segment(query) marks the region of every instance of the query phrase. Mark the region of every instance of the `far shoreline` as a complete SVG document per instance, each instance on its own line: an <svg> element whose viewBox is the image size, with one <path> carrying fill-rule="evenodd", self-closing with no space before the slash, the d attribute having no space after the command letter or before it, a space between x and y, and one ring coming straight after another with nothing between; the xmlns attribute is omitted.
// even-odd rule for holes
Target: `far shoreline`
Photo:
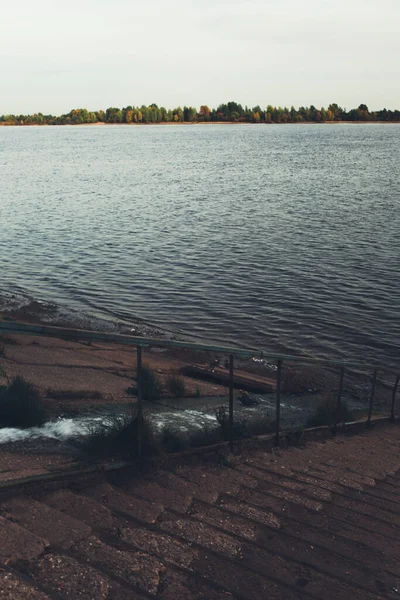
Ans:
<svg viewBox="0 0 400 600"><path fill-rule="evenodd" d="M225 125L251 125L255 126L288 125L316 125L314 126L326 125L399 125L400 121L350 121L343 120L339 121L325 121L317 122L313 121L289 122L280 123L270 122L253 123L249 122L225 121L182 122L139 123L135 122L129 123L107 123L103 122L89 123L85 123L49 124L45 123L41 124L36 123L28 124L15 124L0 122L0 127L13 127L17 128L30 127L76 127L119 126L130 127L135 126L139 127L156 126L200 126L204 125L208 126Z"/></svg>

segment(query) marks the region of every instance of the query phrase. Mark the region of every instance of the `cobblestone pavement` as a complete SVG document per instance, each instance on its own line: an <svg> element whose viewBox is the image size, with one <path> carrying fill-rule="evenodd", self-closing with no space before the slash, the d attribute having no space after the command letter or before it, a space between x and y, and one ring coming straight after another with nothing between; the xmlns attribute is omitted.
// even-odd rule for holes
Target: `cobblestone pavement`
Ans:
<svg viewBox="0 0 400 600"><path fill-rule="evenodd" d="M121 600L157 598L168 600L290 600L298 599L357 600L400 599L400 429L398 425L386 424L361 434L310 443L305 447L269 452L258 449L218 461L183 460L140 477L124 472L83 484L78 482L50 490L32 488L28 494L0 496L0 600L43 600L48 599Z"/></svg>

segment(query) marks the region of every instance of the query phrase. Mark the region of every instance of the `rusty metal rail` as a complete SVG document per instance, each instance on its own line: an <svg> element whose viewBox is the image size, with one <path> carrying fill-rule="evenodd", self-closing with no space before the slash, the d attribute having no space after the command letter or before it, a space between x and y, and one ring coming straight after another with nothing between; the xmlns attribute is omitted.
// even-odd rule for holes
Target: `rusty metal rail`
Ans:
<svg viewBox="0 0 400 600"><path fill-rule="evenodd" d="M234 436L234 407L233 400L234 378L234 358L259 358L272 361L276 364L275 442L279 445L281 432L280 419L281 403L282 367L284 362L293 362L334 367L339 367L340 371L336 411L332 432L336 433L337 425L340 419L341 397L342 398L345 369L355 368L373 372L366 427L370 427L378 376L378 372L389 373L386 367L376 365L320 359L306 356L290 355L277 355L269 351L228 347L211 344L200 344L196 343L126 335L41 325L35 325L10 321L0 322L0 334L13 334L48 337L71 340L84 341L100 341L137 347L137 411L139 422L138 435L137 440L139 457L142 450L142 443L140 425L143 415L143 394L141 377L142 363L142 348L158 347L165 348L175 348L217 353L229 356L229 415L230 445L233 450ZM400 379L400 375L392 371L395 381L392 391L392 399L390 417L394 421L396 397Z"/></svg>

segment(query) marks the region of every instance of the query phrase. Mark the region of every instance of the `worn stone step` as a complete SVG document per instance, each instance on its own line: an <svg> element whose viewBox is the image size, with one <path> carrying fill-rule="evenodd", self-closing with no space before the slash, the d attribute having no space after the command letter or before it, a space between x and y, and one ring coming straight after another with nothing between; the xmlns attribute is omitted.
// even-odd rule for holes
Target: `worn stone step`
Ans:
<svg viewBox="0 0 400 600"><path fill-rule="evenodd" d="M90 497L75 493L65 488L38 498L42 502L57 510L67 514L76 519L84 523L95 530L105 530L114 534L117 530L117 524L114 516L109 508Z"/></svg>
<svg viewBox="0 0 400 600"><path fill-rule="evenodd" d="M157 597L163 600L239 600L239 598L216 583L207 582L193 575L184 575L176 572L168 571L164 580L164 584Z"/></svg>
<svg viewBox="0 0 400 600"><path fill-rule="evenodd" d="M256 491L262 494L267 493L279 500L293 503L313 511L318 512L323 509L323 503L310 497L302 490L301 492L294 490L285 489L271 482L264 483L260 481Z"/></svg>
<svg viewBox="0 0 400 600"><path fill-rule="evenodd" d="M397 515L396 513L382 508L382 503L379 503L379 499L377 497L378 502L374 502L374 498L367 497L365 494L363 496L359 495L358 497L347 497L340 495L336 495L333 504L340 507L349 509L376 518L385 522L389 525L398 528L400 527L400 503L399 505Z"/></svg>
<svg viewBox="0 0 400 600"><path fill-rule="evenodd" d="M33 580L39 583L42 589L50 595L55 594L58 599L65 600L77 599L82 600L145 600L145 596L133 590L119 584L85 562L79 562L72 557L63 555L52 551L26 567Z"/></svg>
<svg viewBox="0 0 400 600"><path fill-rule="evenodd" d="M256 509L252 511L249 505L237 501L233 498L221 498L219 507L209 506L199 506L198 514L205 522L230 531L235 534L252 539L251 536L246 536L246 530L243 526L243 521L257 522L256 530L258 535L254 538L258 545L262 545L287 558L308 563L318 569L322 569L333 578L337 577L338 572L344 573L348 584L353 578L361 586L366 586L377 594L380 590L376 585L377 578L382 588L391 589L400 585L400 578L390 576L383 571L378 579L376 574L380 572L379 561L375 555L371 556L370 564L374 565L375 575L369 567L364 567L354 562L353 557L356 550L355 545L347 543L345 549L345 557L335 553L342 550L343 543L333 540L328 540L328 547L321 547L321 542L326 544L326 539L321 535L313 536L308 529L305 534L310 538L310 541L304 540L304 530L297 530L297 537L292 536L293 531L288 531L289 535L284 531L289 528L276 518L274 526L269 523L271 513ZM233 512L242 516L239 522L235 522ZM226 522L225 513L229 514L229 530ZM197 508L194 503L193 508ZM264 515L268 517L264 520Z"/></svg>
<svg viewBox="0 0 400 600"><path fill-rule="evenodd" d="M327 600L334 600L351 596L357 600L376 599L379 597L379 590L374 591L364 586L362 574L359 578L358 584L349 578L338 578L337 571L322 572L316 560L314 570L311 564L302 564L301 559L293 552L291 557L284 549L281 555L270 543L265 545L266 549L260 548L260 543L252 544L257 538L262 539L261 535L253 536L249 535L248 523L245 529L245 520L227 514L213 506L198 505L199 510L195 513L196 523L191 520L184 523L179 519L178 528L168 525L169 529L179 533L188 539L207 547L214 551L230 554L226 550L226 541L218 547L215 541L228 530L227 517L230 521L229 528L233 538L240 543L240 552L235 551L232 555L240 558L241 566L258 571L259 575L273 581L279 571L279 578L297 590L299 586L304 590L315 597ZM204 523L209 524L210 528L204 527ZM214 543L210 542L214 537Z"/></svg>
<svg viewBox="0 0 400 600"><path fill-rule="evenodd" d="M183 542L172 537L162 530L149 529L131 524L129 527L122 527L119 534L122 541L149 553L164 557L167 562L174 564L180 567L191 568L192 563L198 558L199 553L192 543L185 541Z"/></svg>
<svg viewBox="0 0 400 600"><path fill-rule="evenodd" d="M134 586L152 594L157 595L161 583L162 577L166 572L166 568L164 564L157 559L145 552L120 550L105 543L95 536L92 536L74 544L71 550L75 557L81 562L89 563L94 567L103 572L112 574L125 582L129 588Z"/></svg>
<svg viewBox="0 0 400 600"><path fill-rule="evenodd" d="M343 522L343 528L349 524L359 527L368 532L375 533L393 540L393 546L398 547L400 552L400 538L398 535L398 528L396 525L380 518L377 508L374 515L373 511L367 514L366 510L361 510L362 502L358 502L358 506L348 504L344 506L339 501L324 507L324 511L328 515Z"/></svg>
<svg viewBox="0 0 400 600"><path fill-rule="evenodd" d="M328 502L322 502L317 504L306 495L306 490L295 494L293 489L289 494L279 488L273 483L268 482L266 483L260 482L258 489L259 491L293 503L301 505L309 509L319 511L323 510L336 518L379 533L391 537L396 535L395 530L396 526L393 519L381 519L378 510L374 510L368 511L368 505L362 503L362 497L359 495L358 506L355 505L355 501L346 503L344 499L342 504L337 495L334 503ZM382 517L388 517L389 513L385 513Z"/></svg>
<svg viewBox="0 0 400 600"><path fill-rule="evenodd" d="M218 496L220 493L234 494L240 489L241 485L246 485L250 488L256 488L258 483L256 479L234 468L228 467L207 465L207 467L199 467L183 466L175 468L175 474L184 479L197 483L200 489L205 491L209 494L211 491ZM204 494L198 494L194 496L201 500L210 501Z"/></svg>
<svg viewBox="0 0 400 600"><path fill-rule="evenodd" d="M395 503L400 503L400 488L397 488L384 482L381 482L374 488L367 491L370 495L379 497Z"/></svg>
<svg viewBox="0 0 400 600"><path fill-rule="evenodd" d="M160 471L156 476L155 481L161 486L179 493L182 497L201 498L209 502L216 502L219 494L218 491L203 485L201 481L198 483L188 479L179 476L172 472L166 471Z"/></svg>
<svg viewBox="0 0 400 600"><path fill-rule="evenodd" d="M276 474L272 472L269 472L253 464L251 465L244 464L237 468L244 472L251 473L257 480L263 484L274 484L286 489L304 493L308 496L316 500L331 501L332 497L332 492L317 485L299 481L287 474Z"/></svg>
<svg viewBox="0 0 400 600"><path fill-rule="evenodd" d="M162 513L164 508L157 498L157 502L130 495L119 487L113 486L108 483L103 483L93 488L89 488L82 491L83 494L93 499L107 507L113 511L121 511L133 517L149 523L154 523Z"/></svg>
<svg viewBox="0 0 400 600"><path fill-rule="evenodd" d="M216 532L204 523L192 520L184 517L177 519L175 515L166 513L160 523L161 529L168 533L182 537L191 543L195 543L201 545L204 549L208 549L233 557L240 556L241 542L222 532L217 535Z"/></svg>
<svg viewBox="0 0 400 600"><path fill-rule="evenodd" d="M400 480L395 476L389 476L376 484L383 488L381 489L386 489L387 491L392 492L399 496L400 492Z"/></svg>
<svg viewBox="0 0 400 600"><path fill-rule="evenodd" d="M252 505L273 511L283 521L285 516L290 517L290 521L298 521L303 524L319 529L327 534L331 536L336 536L340 531L340 536L347 538L355 543L359 542L364 545L371 546L389 556L397 556L399 551L399 545L396 541L387 538L379 533L367 528L361 529L351 522L347 522L338 523L328 517L328 514L303 510L302 507L293 502L283 501L273 495L258 492L254 490L242 489L237 496L238 500L243 500Z"/></svg>
<svg viewBox="0 0 400 600"><path fill-rule="evenodd" d="M235 497L225 496L221 496L217 505L218 508L224 509L241 517L245 518L272 529L277 530L282 527L282 521L275 513L266 509L261 509L244 502L242 502Z"/></svg>
<svg viewBox="0 0 400 600"><path fill-rule="evenodd" d="M331 496L331 492L337 491L341 491L342 487L335 483L330 481L326 481L313 477L306 471L296 471L286 468L282 468L274 464L266 464L254 457L246 460L241 466L242 469L252 469L255 477L260 477L265 481L287 481L300 484L308 484L311 488L315 489L315 494L322 494L321 499L329 500Z"/></svg>
<svg viewBox="0 0 400 600"><path fill-rule="evenodd" d="M6 571L0 568L0 600L51 600L50 596L37 589L25 581L19 576L14 573Z"/></svg>
<svg viewBox="0 0 400 600"><path fill-rule="evenodd" d="M371 505L396 514L400 514L400 497L398 501L393 501L383 497L379 494L380 490L379 486L378 486L372 490L364 491L362 495L364 501ZM350 492L344 496L350 499L357 499L360 497L360 493L356 492Z"/></svg>
<svg viewBox="0 0 400 600"><path fill-rule="evenodd" d="M228 512L222 510L219 506L209 505L195 501L190 510L190 516L200 519L209 525L215 526L225 530L228 533L237 534L244 538L256 541L259 527L253 522L238 515L234 515Z"/></svg>
<svg viewBox="0 0 400 600"><path fill-rule="evenodd" d="M91 535L91 528L78 520L45 504L26 496L22 497L14 497L0 503L0 513L3 517L16 523L40 538L47 540L52 545L68 548L75 542Z"/></svg>
<svg viewBox="0 0 400 600"><path fill-rule="evenodd" d="M257 541L260 545L270 549L283 556L309 565L328 574L335 579L339 576L343 580L349 584L353 582L361 587L379 595L382 589L391 590L400 586L400 576L389 575L384 569L383 564L384 555L371 551L367 548L361 550L358 545L335 537L330 538L316 531L297 523L292 527L288 527L284 519L282 529L275 531L265 527L260 527ZM357 561L361 556L363 561Z"/></svg>
<svg viewBox="0 0 400 600"><path fill-rule="evenodd" d="M49 541L34 534L10 520L0 516L0 563L5 564L9 564L14 563L19 560L30 560L35 558L42 554L49 545Z"/></svg>
<svg viewBox="0 0 400 600"><path fill-rule="evenodd" d="M121 487L121 491L131 495L131 494L148 502L155 503L165 508L171 508L178 511L185 512L192 502L192 498L190 494L182 495L174 490L162 486L155 482L147 480L133 480L131 483L125 484Z"/></svg>
<svg viewBox="0 0 400 600"><path fill-rule="evenodd" d="M219 589L219 581L208 580L204 581L202 572L196 572L195 566L204 554L202 550L196 547L191 541L183 539L182 541L165 531L153 529L147 529L133 526L128 528L123 528L120 533L120 540L131 547L138 548L157 555L161 558L167 567L167 571L163 574L159 592L159 597L175 600L178 598L182 600L196 599L203 600L237 598L232 592L225 589ZM185 569L183 573L170 568L171 566Z"/></svg>
<svg viewBox="0 0 400 600"><path fill-rule="evenodd" d="M200 554L192 567L198 574L207 577L214 583L218 582L240 598L249 600L266 598L276 600L292 600L310 596L299 590L288 587L285 581L280 581L275 577L268 578L243 564L242 541L215 529L202 522L180 517L178 520L163 521L159 524L167 532L185 539L190 543L195 544ZM265 572L266 566L265 564L262 571Z"/></svg>
<svg viewBox="0 0 400 600"><path fill-rule="evenodd" d="M372 487L375 485L375 479L360 476L337 469L331 469L328 467L322 468L324 467L319 464L313 467L309 467L306 472L307 473L321 479L331 481L340 485L344 488L347 488L362 491L365 486Z"/></svg>

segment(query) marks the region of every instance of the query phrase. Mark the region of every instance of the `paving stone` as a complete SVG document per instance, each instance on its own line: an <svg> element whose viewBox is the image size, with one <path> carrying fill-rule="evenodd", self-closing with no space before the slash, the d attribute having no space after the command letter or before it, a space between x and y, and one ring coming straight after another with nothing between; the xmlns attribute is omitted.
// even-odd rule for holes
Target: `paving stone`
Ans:
<svg viewBox="0 0 400 600"><path fill-rule="evenodd" d="M195 542L207 548L232 556L237 556L240 554L241 542L226 534L216 531L203 523L187 519L178 519L176 520L168 520L160 522L160 527L166 531L183 537L191 542Z"/></svg>
<svg viewBox="0 0 400 600"><path fill-rule="evenodd" d="M120 488L114 487L107 483L104 483L92 488L85 490L85 494L93 498L114 510L122 511L134 517L149 523L154 523L162 513L164 508L159 501L154 502L132 496L125 492Z"/></svg>
<svg viewBox="0 0 400 600"><path fill-rule="evenodd" d="M34 588L22 580L14 574L4 571L0 567L0 600L50 600L49 596L42 592Z"/></svg>
<svg viewBox="0 0 400 600"><path fill-rule="evenodd" d="M39 582L48 594L56 593L58 599L67 600L144 600L141 595L132 590L125 588L91 566L77 561L73 558L55 553L49 553L30 566L30 570L33 579Z"/></svg>
<svg viewBox="0 0 400 600"><path fill-rule="evenodd" d="M265 525L273 529L281 529L281 520L272 512L264 510L261 510L246 503L242 502L236 498L222 497L219 504L223 510L224 509L257 522L261 525Z"/></svg>
<svg viewBox="0 0 400 600"><path fill-rule="evenodd" d="M115 532L117 528L115 519L110 509L100 503L89 497L74 493L68 490L60 490L40 498L41 501L50 506L75 518L96 530L101 530L105 529L109 531Z"/></svg>
<svg viewBox="0 0 400 600"><path fill-rule="evenodd" d="M165 488L154 482L146 480L136 480L123 488L127 493L136 495L144 499L148 502L152 502L156 499L157 503L159 503L165 508L169 508L181 512L185 512L190 505L193 498L188 494L182 495L175 491L174 490Z"/></svg>
<svg viewBox="0 0 400 600"><path fill-rule="evenodd" d="M126 582L128 586L133 585L137 586L150 593L157 594L160 581L161 574L166 572L166 567L157 559L145 552L133 551L123 551L106 544L94 536L93 536L74 545L72 551L81 558L96 565L96 567L113 573Z"/></svg>
<svg viewBox="0 0 400 600"><path fill-rule="evenodd" d="M192 547L191 542L182 542L173 538L162 531L152 531L142 528L122 528L120 535L121 539L138 547L147 552L152 552L164 557L166 561L171 562L177 565L189 568L193 562L198 556L198 550Z"/></svg>
<svg viewBox="0 0 400 600"><path fill-rule="evenodd" d="M0 563L9 564L19 560L30 560L35 558L44 552L45 548L49 545L48 541L33 534L30 531L7 519L0 517Z"/></svg>
<svg viewBox="0 0 400 600"><path fill-rule="evenodd" d="M0 511L3 517L13 521L37 536L48 540L53 545L68 548L76 541L88 537L91 533L91 528L79 521L42 503L36 501L26 497L16 497L8 500L0 504Z"/></svg>

